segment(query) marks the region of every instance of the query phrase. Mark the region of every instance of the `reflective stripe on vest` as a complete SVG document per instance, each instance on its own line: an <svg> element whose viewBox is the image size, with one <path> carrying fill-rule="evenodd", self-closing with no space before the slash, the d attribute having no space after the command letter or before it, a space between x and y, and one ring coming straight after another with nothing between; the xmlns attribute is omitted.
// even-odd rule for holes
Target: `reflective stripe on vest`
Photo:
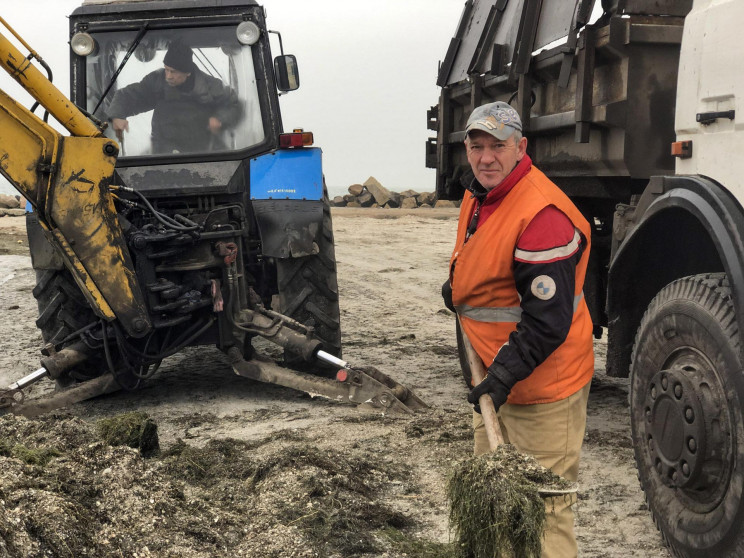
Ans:
<svg viewBox="0 0 744 558"><path fill-rule="evenodd" d="M464 304L456 306L457 314L478 322L499 323L509 322L516 323L521 320L522 311L521 307L472 307ZM573 308L573 312L575 313L584 295L583 291L574 297Z"/></svg>

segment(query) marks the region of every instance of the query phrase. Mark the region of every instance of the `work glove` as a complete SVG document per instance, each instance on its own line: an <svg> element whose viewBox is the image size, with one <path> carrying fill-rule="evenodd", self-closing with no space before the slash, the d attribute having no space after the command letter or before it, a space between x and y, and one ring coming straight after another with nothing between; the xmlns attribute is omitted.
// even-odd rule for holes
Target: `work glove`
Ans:
<svg viewBox="0 0 744 558"><path fill-rule="evenodd" d="M474 405L474 410L479 413L481 412L479 402L480 397L484 394L490 395L494 405L494 407L497 412L506 401L511 388L504 383L492 373L489 367L489 372L481 383L474 387L468 394L468 402Z"/></svg>
<svg viewBox="0 0 744 558"><path fill-rule="evenodd" d="M443 283L441 291L443 300L446 307L453 312L455 312L455 308L453 303L452 294L452 289L449 279Z"/></svg>

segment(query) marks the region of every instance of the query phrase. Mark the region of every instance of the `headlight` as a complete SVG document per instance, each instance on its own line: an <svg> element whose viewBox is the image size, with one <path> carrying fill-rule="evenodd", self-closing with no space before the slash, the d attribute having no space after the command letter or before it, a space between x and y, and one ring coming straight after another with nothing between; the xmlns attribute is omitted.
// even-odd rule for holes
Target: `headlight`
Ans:
<svg viewBox="0 0 744 558"><path fill-rule="evenodd" d="M74 53L80 56L87 56L94 52L96 48L96 43L92 36L87 33L79 32L74 35L70 41L70 45Z"/></svg>
<svg viewBox="0 0 744 558"><path fill-rule="evenodd" d="M256 43L260 36L260 31L257 25L250 21L244 21L237 26L236 33L238 41L242 44L251 46Z"/></svg>

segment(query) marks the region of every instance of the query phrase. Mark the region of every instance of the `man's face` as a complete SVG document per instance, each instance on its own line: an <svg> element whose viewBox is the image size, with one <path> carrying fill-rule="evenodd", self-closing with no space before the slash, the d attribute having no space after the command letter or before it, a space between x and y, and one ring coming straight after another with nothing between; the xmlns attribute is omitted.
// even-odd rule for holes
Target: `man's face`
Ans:
<svg viewBox="0 0 744 558"><path fill-rule="evenodd" d="M168 85L174 87L183 84L190 75L190 73L180 71L174 68L164 65L165 75L165 79Z"/></svg>
<svg viewBox="0 0 744 558"><path fill-rule="evenodd" d="M476 178L483 187L489 191L495 187L512 171L514 167L524 156L526 150L527 140L523 136L517 144L512 136L506 140L500 140L485 132L478 130L474 130L469 133L466 142L467 157Z"/></svg>

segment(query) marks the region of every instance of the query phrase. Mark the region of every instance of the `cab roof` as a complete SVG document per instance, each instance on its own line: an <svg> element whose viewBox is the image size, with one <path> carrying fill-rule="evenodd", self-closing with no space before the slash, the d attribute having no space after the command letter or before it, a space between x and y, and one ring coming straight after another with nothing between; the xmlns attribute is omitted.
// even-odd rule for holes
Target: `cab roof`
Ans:
<svg viewBox="0 0 744 558"><path fill-rule="evenodd" d="M83 4L72 12L71 16L99 13L146 11L154 11L186 9L200 9L246 7L258 6L258 2L254 0L83 0Z"/></svg>

